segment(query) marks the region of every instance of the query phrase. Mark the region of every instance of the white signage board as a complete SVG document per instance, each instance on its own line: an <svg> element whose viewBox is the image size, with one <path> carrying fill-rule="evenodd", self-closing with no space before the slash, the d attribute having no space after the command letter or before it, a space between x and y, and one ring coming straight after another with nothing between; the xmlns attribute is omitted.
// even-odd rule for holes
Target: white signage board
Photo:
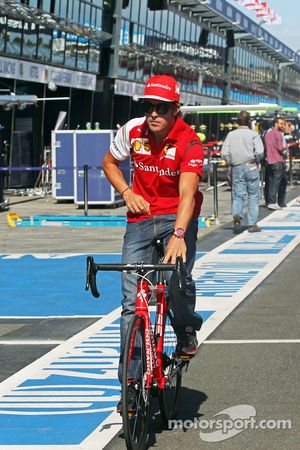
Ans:
<svg viewBox="0 0 300 450"><path fill-rule="evenodd" d="M10 58L0 56L0 77L23 80L40 83L47 83L51 80L53 80L57 86L63 86L89 90L95 90L96 84L96 75L79 71L76 71L28 61Z"/></svg>

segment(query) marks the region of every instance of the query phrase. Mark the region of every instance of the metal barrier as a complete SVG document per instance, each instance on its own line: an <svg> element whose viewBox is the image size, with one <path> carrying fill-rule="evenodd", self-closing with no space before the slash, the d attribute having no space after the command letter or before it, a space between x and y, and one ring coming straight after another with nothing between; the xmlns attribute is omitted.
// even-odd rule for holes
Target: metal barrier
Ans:
<svg viewBox="0 0 300 450"><path fill-rule="evenodd" d="M0 179L3 180L5 172L16 171L30 171L49 172L58 171L77 170L83 172L83 195L84 215L88 215L89 195L88 189L89 183L89 171L94 170L102 170L101 166L93 166L83 165L83 167L57 167L51 166L29 167L0 167ZM218 196L218 169L222 163L218 161L211 161L210 163L203 166L208 172L209 175L212 170L213 180L213 184L211 187L211 180L209 177L208 189L213 189L213 210L214 218L218 218L219 213ZM290 154L288 161L289 169L289 182L291 186L294 181L295 163L299 164L298 171L300 175L300 160L295 161ZM261 176L261 198L264 194L264 168L261 166L260 178ZM4 197L1 201L4 202ZM2 196L3 198L3 190L2 192Z"/></svg>
<svg viewBox="0 0 300 450"><path fill-rule="evenodd" d="M83 167L84 173L84 213L86 217L88 214L88 172L89 168L88 165L84 165Z"/></svg>

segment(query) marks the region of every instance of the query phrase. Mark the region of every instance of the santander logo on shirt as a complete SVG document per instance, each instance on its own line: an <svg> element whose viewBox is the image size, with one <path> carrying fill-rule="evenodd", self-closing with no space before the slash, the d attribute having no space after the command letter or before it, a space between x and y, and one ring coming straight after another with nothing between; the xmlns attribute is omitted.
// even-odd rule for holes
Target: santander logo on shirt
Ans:
<svg viewBox="0 0 300 450"><path fill-rule="evenodd" d="M135 167L136 168L142 171L148 172L152 172L157 173L161 176L167 176L174 177L179 175L180 173L180 169L173 171L169 168L165 169L160 168L157 166L152 165L148 165L142 162L143 161L138 161L134 160L133 163Z"/></svg>

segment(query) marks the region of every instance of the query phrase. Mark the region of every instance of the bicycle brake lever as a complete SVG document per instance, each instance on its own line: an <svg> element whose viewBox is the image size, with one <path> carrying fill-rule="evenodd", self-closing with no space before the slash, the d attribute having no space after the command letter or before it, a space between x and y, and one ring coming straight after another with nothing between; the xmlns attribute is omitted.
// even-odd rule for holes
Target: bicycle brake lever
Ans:
<svg viewBox="0 0 300 450"><path fill-rule="evenodd" d="M87 257L86 278L86 283L85 290L87 290L91 289L91 292L93 296L97 298L101 296L97 289L96 279L96 275L97 271L95 265L93 257L89 256Z"/></svg>
<svg viewBox="0 0 300 450"><path fill-rule="evenodd" d="M186 288L186 267L184 263L183 262L182 257L177 257L176 260L176 271L178 275L179 289L182 292L184 292Z"/></svg>

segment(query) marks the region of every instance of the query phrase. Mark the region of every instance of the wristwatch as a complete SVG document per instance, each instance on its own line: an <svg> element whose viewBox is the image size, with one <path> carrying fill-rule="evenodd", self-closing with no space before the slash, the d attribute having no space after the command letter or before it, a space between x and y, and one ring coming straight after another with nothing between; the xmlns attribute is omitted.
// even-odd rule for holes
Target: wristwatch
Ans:
<svg viewBox="0 0 300 450"><path fill-rule="evenodd" d="M185 230L182 228L175 228L173 234L175 236L178 238L183 239L185 236Z"/></svg>

